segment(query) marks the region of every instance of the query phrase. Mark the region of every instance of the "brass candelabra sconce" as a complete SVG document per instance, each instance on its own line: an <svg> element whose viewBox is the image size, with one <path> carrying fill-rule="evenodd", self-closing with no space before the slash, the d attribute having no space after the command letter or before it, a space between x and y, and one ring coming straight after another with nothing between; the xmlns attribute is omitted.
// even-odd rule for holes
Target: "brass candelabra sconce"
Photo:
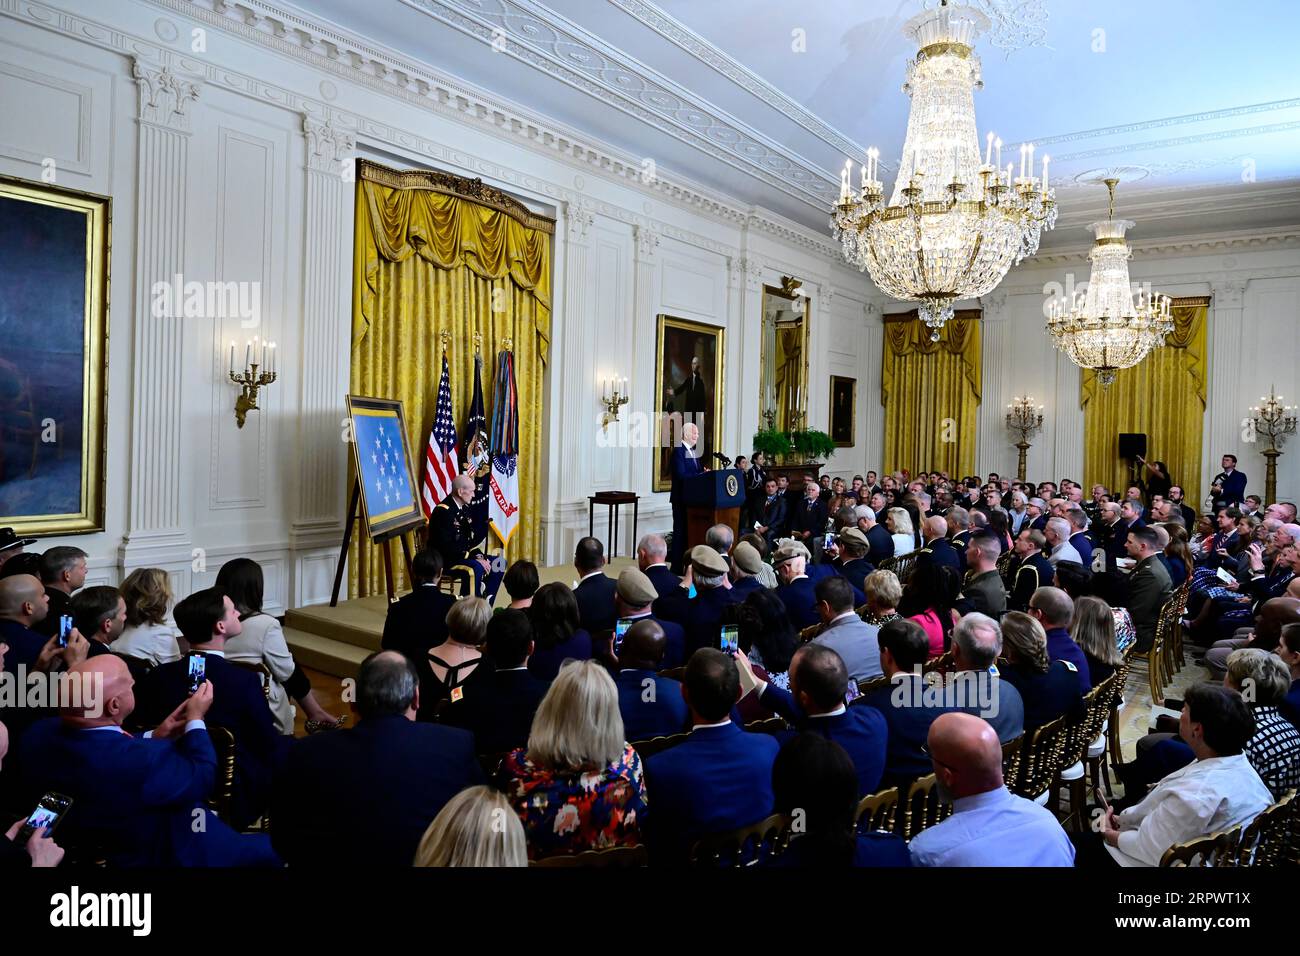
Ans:
<svg viewBox="0 0 1300 956"><path fill-rule="evenodd" d="M1276 394L1275 388L1271 388L1269 396L1260 398L1261 405L1250 407L1252 426L1255 433L1268 441L1268 448L1262 452L1266 459L1265 504L1276 502L1277 458L1282 454L1280 447L1288 437L1296 433L1298 423L1296 413L1297 405L1283 405L1283 396Z"/></svg>
<svg viewBox="0 0 1300 956"><path fill-rule="evenodd" d="M244 427L248 411L258 409L257 398L260 389L277 380L276 342L267 343L256 337L252 341L247 342L243 370L237 373L235 369L235 343L231 342L229 374L230 381L242 388L235 401L235 415L238 428Z"/></svg>
<svg viewBox="0 0 1300 956"><path fill-rule="evenodd" d="M1044 406L1040 404L1036 405L1032 397L1027 395L1022 397L1015 397L1009 405L1006 420L1007 428L1019 436L1015 446L1019 451L1017 471L1018 481L1026 481L1027 460L1027 451L1032 445L1027 439L1042 427Z"/></svg>
<svg viewBox="0 0 1300 956"><path fill-rule="evenodd" d="M619 408L628 403L629 399L627 378L616 378L602 379L600 402L605 408L601 423L602 429L606 429L609 423L619 421Z"/></svg>

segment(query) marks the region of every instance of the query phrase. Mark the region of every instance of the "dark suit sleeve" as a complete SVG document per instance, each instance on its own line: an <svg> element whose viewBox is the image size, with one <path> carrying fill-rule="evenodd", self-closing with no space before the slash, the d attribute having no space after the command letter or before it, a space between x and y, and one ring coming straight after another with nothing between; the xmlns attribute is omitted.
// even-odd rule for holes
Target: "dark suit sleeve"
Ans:
<svg viewBox="0 0 1300 956"><path fill-rule="evenodd" d="M206 799L211 793L215 780L216 756L207 731L196 729L182 735L178 741L151 741L151 771L140 795L141 804L146 807L171 807L182 806Z"/></svg>
<svg viewBox="0 0 1300 956"><path fill-rule="evenodd" d="M1224 498L1230 502L1239 503L1244 499L1244 494L1247 484L1247 476L1241 472L1235 470L1224 484L1223 493Z"/></svg>
<svg viewBox="0 0 1300 956"><path fill-rule="evenodd" d="M789 692L769 682L763 692L761 699L761 703L793 725L797 726L807 717Z"/></svg>

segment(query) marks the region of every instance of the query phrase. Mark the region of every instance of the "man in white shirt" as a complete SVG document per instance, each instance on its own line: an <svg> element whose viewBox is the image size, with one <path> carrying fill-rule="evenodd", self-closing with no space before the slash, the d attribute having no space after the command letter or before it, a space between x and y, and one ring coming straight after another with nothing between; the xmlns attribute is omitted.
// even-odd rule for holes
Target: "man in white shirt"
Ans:
<svg viewBox="0 0 1300 956"><path fill-rule="evenodd" d="M1071 530L1069 521L1063 517L1052 517L1047 523L1044 533L1051 550L1048 558L1053 567L1061 561L1069 561L1082 565L1082 558L1077 550L1069 541Z"/></svg>
<svg viewBox="0 0 1300 956"><path fill-rule="evenodd" d="M1048 809L1009 792L1003 783L1002 752L997 733L986 721L972 714L953 712L939 715L930 726L927 743L940 791L953 799L953 816L915 835L909 845L914 866L945 866L1066 867L1074 865L1075 851L1059 822Z"/></svg>
<svg viewBox="0 0 1300 956"><path fill-rule="evenodd" d="M1081 866L1107 860L1096 852L1098 833L1110 860L1121 866L1156 867L1169 847L1250 822L1272 803L1272 796L1246 757L1243 749L1256 730L1253 716L1239 693L1222 685L1196 684L1187 689L1178 732L1197 757L1193 763L1164 777L1141 802L1117 815L1110 809L1095 822L1097 834L1078 834L1075 839Z"/></svg>

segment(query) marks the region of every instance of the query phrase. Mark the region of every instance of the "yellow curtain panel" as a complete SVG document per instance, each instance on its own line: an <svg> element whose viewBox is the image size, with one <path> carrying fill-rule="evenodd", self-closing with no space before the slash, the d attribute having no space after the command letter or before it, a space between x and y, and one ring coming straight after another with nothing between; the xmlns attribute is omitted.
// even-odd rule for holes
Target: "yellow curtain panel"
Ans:
<svg viewBox="0 0 1300 956"><path fill-rule="evenodd" d="M882 376L882 403L885 409L885 435L884 468L888 471L906 469L913 474L923 470L939 470L955 477L971 474L975 467L975 440L981 391L980 310L962 310L941 328L939 342L930 341L931 330L918 320L917 312L885 316Z"/></svg>
<svg viewBox="0 0 1300 956"><path fill-rule="evenodd" d="M549 351L553 220L536 215L507 195L480 182L432 171L397 171L364 161L358 164L355 225L351 384L353 394L403 400L408 430L408 453L421 481L441 370L441 331L451 332L448 350L454 417L464 457L464 426L473 391L474 333L482 333L482 382L490 432L496 359L503 339L512 339L518 397L520 525L506 554L507 560L538 555L540 539L541 436L544 368ZM354 534L349 554L349 594L359 596L384 592L382 556L363 534ZM395 555L394 568L398 589L407 586L401 559ZM488 543L494 551L500 546L489 531Z"/></svg>
<svg viewBox="0 0 1300 956"><path fill-rule="evenodd" d="M1173 299L1171 310L1175 326L1164 347L1155 349L1135 367L1118 371L1110 387L1101 386L1093 370L1083 370L1081 380L1081 405L1084 409L1085 473L1088 485L1099 482L1120 493L1130 480L1129 465L1117 455L1119 433L1146 433L1148 461L1165 461L1174 484L1181 486L1189 500L1199 497L1203 423L1206 406L1207 314L1210 300L1206 297Z"/></svg>

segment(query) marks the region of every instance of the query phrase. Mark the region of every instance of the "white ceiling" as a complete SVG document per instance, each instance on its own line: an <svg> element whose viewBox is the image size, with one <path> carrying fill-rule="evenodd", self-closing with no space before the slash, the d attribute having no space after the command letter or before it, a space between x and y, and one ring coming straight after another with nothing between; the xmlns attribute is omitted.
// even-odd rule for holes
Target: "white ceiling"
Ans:
<svg viewBox="0 0 1300 956"><path fill-rule="evenodd" d="M912 48L900 25L932 0L548 0L298 0L302 10L603 140L659 167L824 231L845 157L859 159L866 145L880 146L886 169L901 150L909 102L900 89ZM1216 0L969 0L992 17L995 28L979 42L985 88L975 95L979 128L996 131L1008 145L1030 140L1050 155L1062 218L1044 249L1087 243L1081 227L1105 211L1105 191L1092 183L1106 175L1121 174L1120 213L1138 220L1134 240L1300 223L1300 72L1295 70L1294 5L1276 0L1231 4Z"/></svg>

